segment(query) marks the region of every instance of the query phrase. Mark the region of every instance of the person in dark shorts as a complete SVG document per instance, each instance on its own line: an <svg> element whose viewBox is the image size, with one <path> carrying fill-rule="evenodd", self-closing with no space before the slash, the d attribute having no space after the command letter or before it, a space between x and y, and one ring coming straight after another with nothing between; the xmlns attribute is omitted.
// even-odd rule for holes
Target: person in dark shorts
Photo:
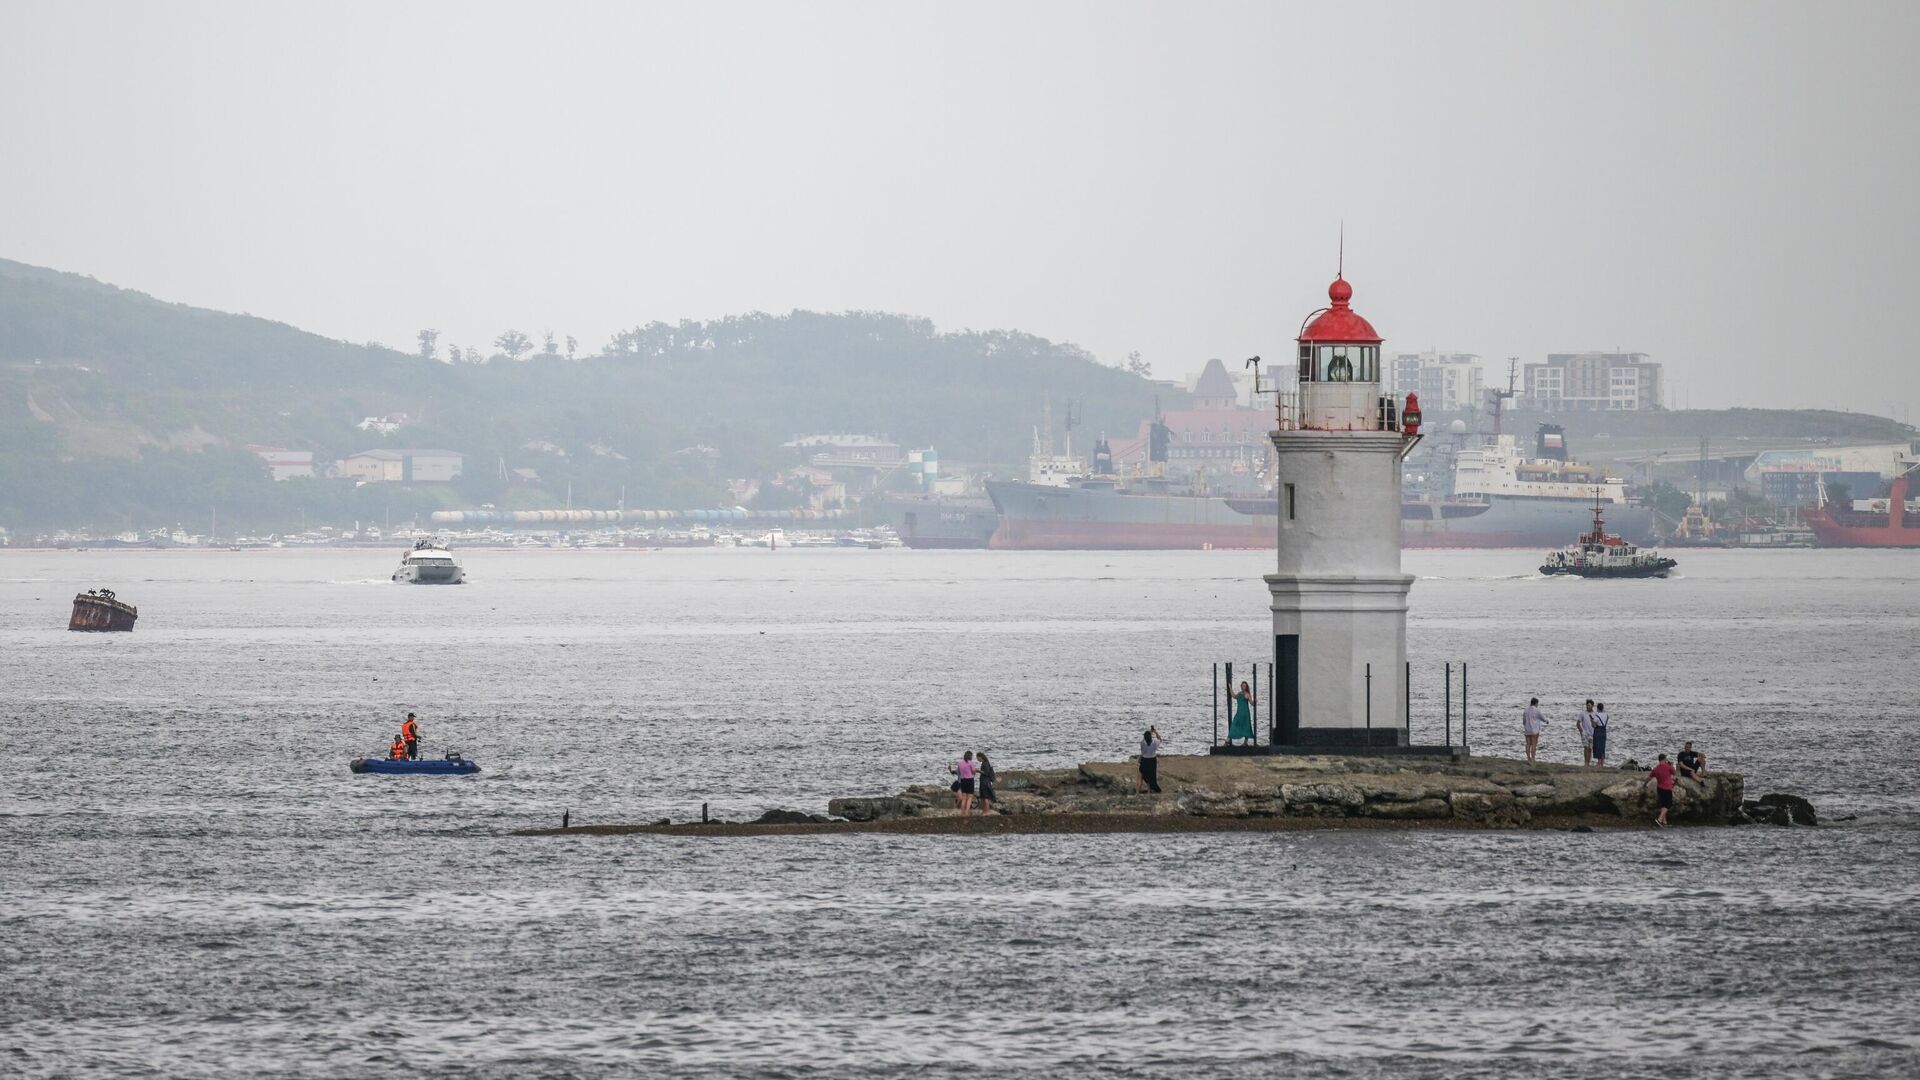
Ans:
<svg viewBox="0 0 1920 1080"><path fill-rule="evenodd" d="M950 768L957 778L953 786L956 797L956 804L961 815L965 816L969 811L974 798L976 770L973 751L969 750L963 753L963 758Z"/></svg>
<svg viewBox="0 0 1920 1080"><path fill-rule="evenodd" d="M1665 828L1669 825L1668 816L1674 805L1675 769L1665 753L1660 753L1656 764L1649 772L1647 781L1656 783L1658 788L1658 811L1654 824L1660 828Z"/></svg>
<svg viewBox="0 0 1920 1080"><path fill-rule="evenodd" d="M1697 782L1705 781L1706 763L1705 755L1695 750L1692 741L1688 740L1684 744L1682 751L1677 756L1677 764L1680 775Z"/></svg>
<svg viewBox="0 0 1920 1080"><path fill-rule="evenodd" d="M1156 794L1161 792L1157 779L1157 758L1162 744L1156 727L1151 727L1143 733L1139 755L1139 774L1136 784L1136 794L1146 789Z"/></svg>
<svg viewBox="0 0 1920 1080"><path fill-rule="evenodd" d="M986 752L978 753L976 773L978 789L977 807L979 814L984 815L994 813L992 805L995 798L994 784L996 779L996 772Z"/></svg>

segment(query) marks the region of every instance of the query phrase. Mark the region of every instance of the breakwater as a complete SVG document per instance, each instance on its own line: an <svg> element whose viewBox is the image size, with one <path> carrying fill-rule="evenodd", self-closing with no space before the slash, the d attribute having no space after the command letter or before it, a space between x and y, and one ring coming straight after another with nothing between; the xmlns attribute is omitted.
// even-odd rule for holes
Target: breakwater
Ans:
<svg viewBox="0 0 1920 1080"><path fill-rule="evenodd" d="M833 798L824 814L777 808L745 821L696 821L523 830L522 835L639 832L721 835L798 834L839 831L928 833L1278 830L1306 828L1448 828L1541 829L1646 827L1656 811L1656 794L1642 767L1596 768L1492 758L1441 759L1277 755L1240 757L1162 756L1159 793L1138 792L1134 762L1090 762L1072 768L1001 771L993 814L961 817L948 787L913 785L893 794ZM1747 801L1743 775L1711 772L1702 780L1678 780L1671 820L1675 825L1816 824L1813 807L1793 795L1774 794Z"/></svg>

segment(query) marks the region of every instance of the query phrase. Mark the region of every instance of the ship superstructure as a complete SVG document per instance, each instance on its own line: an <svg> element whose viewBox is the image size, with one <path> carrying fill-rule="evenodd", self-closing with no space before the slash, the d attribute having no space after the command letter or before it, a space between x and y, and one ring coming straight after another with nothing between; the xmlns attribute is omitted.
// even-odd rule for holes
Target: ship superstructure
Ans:
<svg viewBox="0 0 1920 1080"><path fill-rule="evenodd" d="M1920 459L1904 458L1898 462L1899 473L1893 481L1886 499L1856 500L1849 509L1825 503L1804 516L1820 546L1920 548L1920 503L1910 499L1913 482L1920 473Z"/></svg>

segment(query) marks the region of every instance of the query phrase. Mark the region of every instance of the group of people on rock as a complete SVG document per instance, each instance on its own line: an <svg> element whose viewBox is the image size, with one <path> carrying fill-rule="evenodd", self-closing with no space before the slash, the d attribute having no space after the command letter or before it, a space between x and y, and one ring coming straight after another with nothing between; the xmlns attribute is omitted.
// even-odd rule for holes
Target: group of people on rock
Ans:
<svg viewBox="0 0 1920 1080"><path fill-rule="evenodd" d="M983 750L977 754L969 749L948 770L956 777L950 787L962 816L972 813L984 815L993 812L996 772L987 754Z"/></svg>
<svg viewBox="0 0 1920 1080"><path fill-rule="evenodd" d="M1674 792L1677 779L1684 778L1703 783L1707 775L1707 757L1689 739L1672 761L1667 753L1660 753L1654 766L1649 770L1646 782L1656 785L1658 802L1655 826L1668 827L1668 813L1674 806ZM1574 722L1581 739L1584 765L1605 767L1610 718L1604 703L1587 699L1583 710ZM1522 729L1526 761L1535 764L1542 734L1549 722L1541 712L1539 698L1533 697L1522 711Z"/></svg>
<svg viewBox="0 0 1920 1080"><path fill-rule="evenodd" d="M1605 766L1610 718L1604 702L1586 699L1583 710L1575 720L1575 727L1581 739L1584 764ZM1539 698L1533 697L1522 713L1522 729L1526 761L1535 763L1541 738L1548 723L1540 709Z"/></svg>
<svg viewBox="0 0 1920 1080"><path fill-rule="evenodd" d="M418 760L420 729L415 713L409 712L403 722L400 733L395 737L390 746L389 760Z"/></svg>

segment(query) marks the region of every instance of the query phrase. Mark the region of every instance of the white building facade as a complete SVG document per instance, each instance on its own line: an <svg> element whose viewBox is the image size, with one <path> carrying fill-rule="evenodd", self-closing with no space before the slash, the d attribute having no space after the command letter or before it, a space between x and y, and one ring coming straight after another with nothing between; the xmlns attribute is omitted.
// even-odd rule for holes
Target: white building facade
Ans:
<svg viewBox="0 0 1920 1080"><path fill-rule="evenodd" d="M1545 362L1524 364L1524 378L1521 402L1525 407L1542 411L1640 411L1663 408L1661 365L1642 353L1589 352L1573 354L1549 354Z"/></svg>
<svg viewBox="0 0 1920 1080"><path fill-rule="evenodd" d="M1477 354L1429 352L1399 354L1394 357L1388 391L1403 398L1407 393L1417 393L1426 411L1462 412L1475 408L1481 402L1484 386L1484 376L1480 358Z"/></svg>

